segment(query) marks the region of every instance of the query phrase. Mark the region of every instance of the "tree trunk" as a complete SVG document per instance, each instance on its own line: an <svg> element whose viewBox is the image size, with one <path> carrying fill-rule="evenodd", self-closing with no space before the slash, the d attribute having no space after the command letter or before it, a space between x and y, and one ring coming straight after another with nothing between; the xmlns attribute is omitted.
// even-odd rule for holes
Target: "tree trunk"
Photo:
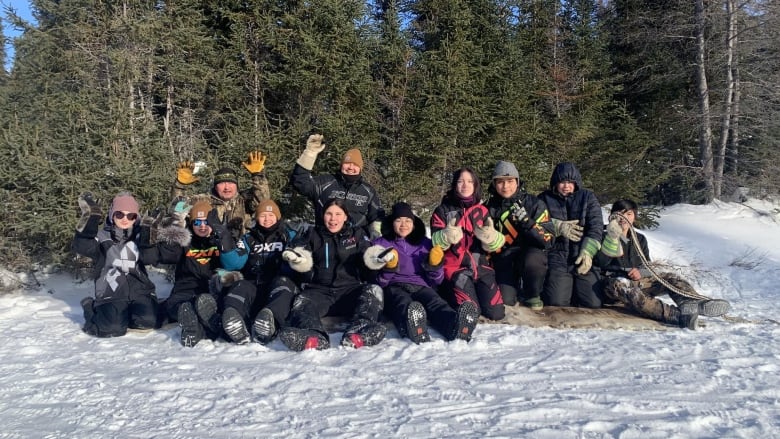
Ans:
<svg viewBox="0 0 780 439"><path fill-rule="evenodd" d="M706 203L711 202L714 198L713 163L712 138L712 130L710 122L710 113L709 92L705 62L706 58L705 27L705 13L703 0L695 0L696 39L697 43L697 56L696 60L700 115L699 138L700 157L702 168L702 176L705 187L704 198Z"/></svg>
<svg viewBox="0 0 780 439"><path fill-rule="evenodd" d="M736 30L736 7L735 0L726 0L726 9L728 25L726 40L726 88L724 96L723 112L721 118L720 136L717 151L714 162L714 197L719 198L722 196L722 189L727 146L729 142L731 132L730 125L733 119L733 107L735 88L733 69L734 55L734 49L737 37Z"/></svg>

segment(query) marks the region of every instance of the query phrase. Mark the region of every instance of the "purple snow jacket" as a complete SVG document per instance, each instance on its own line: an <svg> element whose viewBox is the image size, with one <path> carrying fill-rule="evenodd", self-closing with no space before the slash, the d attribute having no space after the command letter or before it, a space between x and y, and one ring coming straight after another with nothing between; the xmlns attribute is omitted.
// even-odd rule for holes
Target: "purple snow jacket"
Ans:
<svg viewBox="0 0 780 439"><path fill-rule="evenodd" d="M400 238L395 235L392 226L393 217L386 217L382 225L382 237L375 239L373 244L382 246L386 248L391 247L398 251L399 263L395 269L382 269L379 273L377 279L378 284L383 287L395 283L404 283L435 288L440 284L444 276L442 263L437 267L433 267L428 264L428 255L432 246L431 240L425 236L425 225L421 219L415 216L413 220L414 230L405 238Z"/></svg>

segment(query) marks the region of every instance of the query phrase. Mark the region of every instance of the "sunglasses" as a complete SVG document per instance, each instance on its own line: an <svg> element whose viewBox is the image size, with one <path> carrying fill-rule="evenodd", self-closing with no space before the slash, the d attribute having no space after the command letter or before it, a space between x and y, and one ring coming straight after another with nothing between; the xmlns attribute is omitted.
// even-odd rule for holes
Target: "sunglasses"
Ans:
<svg viewBox="0 0 780 439"><path fill-rule="evenodd" d="M194 219L192 222L193 225L197 227L208 225L208 220L206 219Z"/></svg>
<svg viewBox="0 0 780 439"><path fill-rule="evenodd" d="M133 221L137 219L138 215L137 213L128 213L126 214L120 211L117 211L113 213L113 217L114 219L118 219L120 220L126 217L129 221Z"/></svg>

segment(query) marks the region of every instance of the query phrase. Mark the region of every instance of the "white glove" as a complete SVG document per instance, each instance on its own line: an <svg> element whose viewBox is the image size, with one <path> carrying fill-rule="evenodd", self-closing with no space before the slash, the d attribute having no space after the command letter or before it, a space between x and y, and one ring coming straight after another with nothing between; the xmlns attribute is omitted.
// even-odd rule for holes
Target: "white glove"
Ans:
<svg viewBox="0 0 780 439"><path fill-rule="evenodd" d="M284 250L282 253L282 258L289 263L290 267L297 272L304 273L310 271L313 266L313 257L311 252L302 247L294 247L296 248Z"/></svg>
<svg viewBox="0 0 780 439"><path fill-rule="evenodd" d="M322 141L324 135L318 134L313 134L308 137L305 149L299 158L296 163L302 167L310 171L312 170L318 154L324 150L325 145Z"/></svg>
<svg viewBox="0 0 780 439"><path fill-rule="evenodd" d="M368 248L364 253L363 257L365 265L371 270L378 270L384 268L385 266L392 265L390 268L397 266L397 262L394 264L390 264L397 260L397 252L392 248L386 248L379 245L375 245Z"/></svg>

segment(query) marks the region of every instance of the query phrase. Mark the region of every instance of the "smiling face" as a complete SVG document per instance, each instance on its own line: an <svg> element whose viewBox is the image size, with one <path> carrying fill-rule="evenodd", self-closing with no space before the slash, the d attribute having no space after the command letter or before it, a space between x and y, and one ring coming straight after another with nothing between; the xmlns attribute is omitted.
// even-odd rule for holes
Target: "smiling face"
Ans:
<svg viewBox="0 0 780 439"><path fill-rule="evenodd" d="M230 182L220 182L215 185L215 190L220 199L224 201L228 201L237 195L238 191L238 187L236 183Z"/></svg>
<svg viewBox="0 0 780 439"><path fill-rule="evenodd" d="M342 229L347 220L347 214L342 208L337 205L330 205L325 211L323 217L325 225L328 231L332 233L336 233Z"/></svg>
<svg viewBox="0 0 780 439"><path fill-rule="evenodd" d="M469 172L465 171L460 174L460 175L456 183L456 192L460 197L465 198L471 197L475 191L475 184L473 175Z"/></svg>
<svg viewBox="0 0 780 439"><path fill-rule="evenodd" d="M361 170L361 168L355 164L350 162L346 162L341 165L341 173L345 175L359 175Z"/></svg>
<svg viewBox="0 0 780 439"><path fill-rule="evenodd" d="M556 188L559 194L565 197L570 195L575 192L576 185L574 181L567 180L557 183Z"/></svg>
<svg viewBox="0 0 780 439"><path fill-rule="evenodd" d="M616 212L622 216L618 218L619 224L621 225L624 235L628 235L627 234L631 225L633 225L636 218L636 213L632 210L627 210L620 212Z"/></svg>
<svg viewBox="0 0 780 439"><path fill-rule="evenodd" d="M259 225L267 229L271 227L278 222L276 215L272 212L264 211L266 212L261 212L256 216L256 220Z"/></svg>
<svg viewBox="0 0 780 439"><path fill-rule="evenodd" d="M194 220L193 219L192 227L193 233L198 236L204 238L210 236L212 229L208 224L208 221L204 218L199 218Z"/></svg>
<svg viewBox="0 0 780 439"><path fill-rule="evenodd" d="M494 184L496 191L500 196L504 198L508 198L515 194L517 190L518 186L518 182L516 178L510 177L502 177L494 179Z"/></svg>
<svg viewBox="0 0 780 439"><path fill-rule="evenodd" d="M401 238L406 238L413 230L414 226L412 218L404 217L398 217L393 222L393 229L396 235Z"/></svg>
<svg viewBox="0 0 780 439"><path fill-rule="evenodd" d="M134 224L137 219L137 214L126 211L116 211L113 215L113 222L116 227L120 229L125 230L130 229Z"/></svg>

